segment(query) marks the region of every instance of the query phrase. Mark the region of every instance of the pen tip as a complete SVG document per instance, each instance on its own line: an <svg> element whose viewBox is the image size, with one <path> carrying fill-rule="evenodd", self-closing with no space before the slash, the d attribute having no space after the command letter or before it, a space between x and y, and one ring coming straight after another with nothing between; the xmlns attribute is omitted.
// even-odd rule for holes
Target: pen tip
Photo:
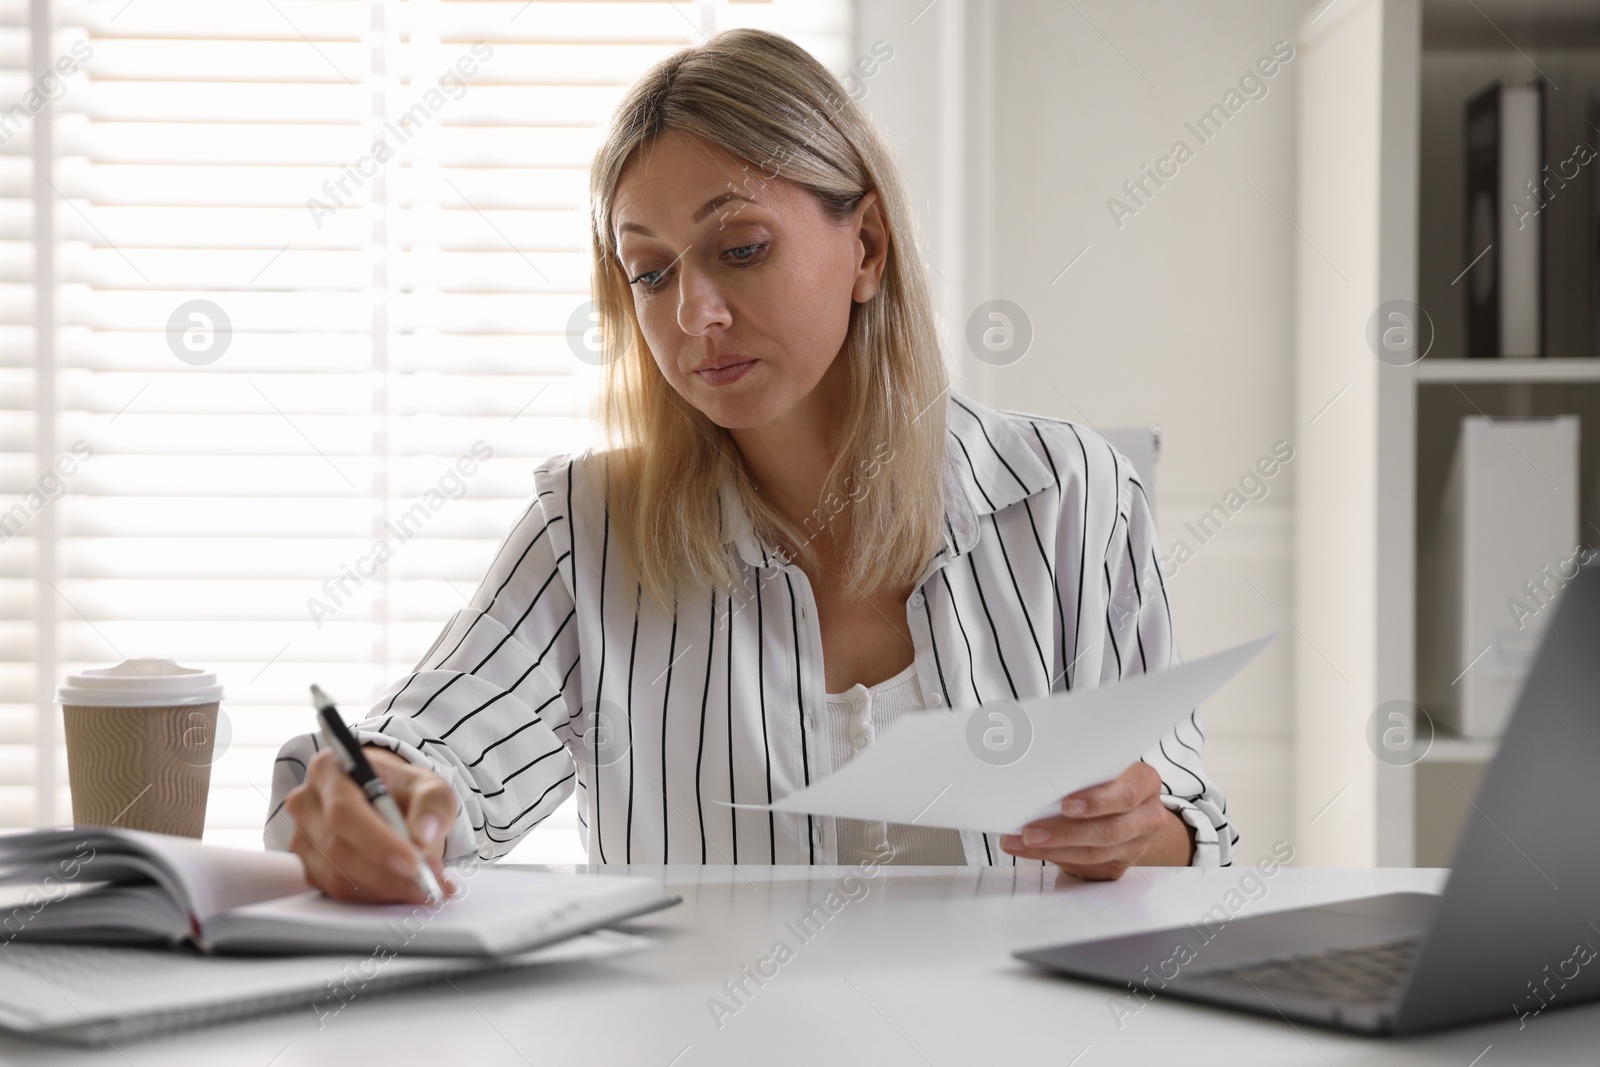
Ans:
<svg viewBox="0 0 1600 1067"><path fill-rule="evenodd" d="M311 684L310 689L314 705L319 711L324 710L332 710L334 707L333 703L323 691L315 684Z"/></svg>

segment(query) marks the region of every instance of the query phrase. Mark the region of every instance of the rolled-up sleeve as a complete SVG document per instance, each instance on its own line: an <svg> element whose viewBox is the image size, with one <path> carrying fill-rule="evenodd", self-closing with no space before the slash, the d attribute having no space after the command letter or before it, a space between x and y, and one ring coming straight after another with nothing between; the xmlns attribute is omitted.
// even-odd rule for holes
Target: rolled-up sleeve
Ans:
<svg viewBox="0 0 1600 1067"><path fill-rule="evenodd" d="M552 459L535 472L536 494L504 543L467 607L455 612L413 672L391 685L352 730L363 744L378 744L450 781L460 799L459 813L446 841L445 860L474 855L486 860L500 857L573 792L577 768L562 739L579 707L575 680L579 657L575 607L564 568L570 555L565 516L551 479L571 468ZM284 743L275 762L264 840L268 848L287 849L294 829L282 802L302 780L320 742L314 734L301 734Z"/></svg>
<svg viewBox="0 0 1600 1067"><path fill-rule="evenodd" d="M1149 500L1129 461L1119 456L1119 514L1107 547L1103 573L1108 587L1106 634L1112 654L1102 660L1103 680L1108 682L1140 672L1161 670L1180 663L1167 589L1161 569L1158 538ZM1239 837L1230 824L1224 794L1203 768L1201 755L1205 739L1202 713L1197 707L1140 759L1158 770L1162 781L1161 802L1194 830L1193 866L1231 865Z"/></svg>

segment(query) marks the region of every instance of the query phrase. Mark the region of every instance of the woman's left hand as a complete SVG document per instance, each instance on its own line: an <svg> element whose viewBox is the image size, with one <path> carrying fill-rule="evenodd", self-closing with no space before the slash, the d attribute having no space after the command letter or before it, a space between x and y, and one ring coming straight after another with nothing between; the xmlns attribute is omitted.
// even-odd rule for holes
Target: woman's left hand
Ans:
<svg viewBox="0 0 1600 1067"><path fill-rule="evenodd" d="M1161 779L1154 767L1138 761L1113 780L1078 791L1062 799L1062 814L1031 822L1018 834L1001 835L1000 848L1018 857L1053 862L1072 875L1089 880L1119 879L1131 865L1186 865L1192 860L1193 833L1184 821L1160 802Z"/></svg>

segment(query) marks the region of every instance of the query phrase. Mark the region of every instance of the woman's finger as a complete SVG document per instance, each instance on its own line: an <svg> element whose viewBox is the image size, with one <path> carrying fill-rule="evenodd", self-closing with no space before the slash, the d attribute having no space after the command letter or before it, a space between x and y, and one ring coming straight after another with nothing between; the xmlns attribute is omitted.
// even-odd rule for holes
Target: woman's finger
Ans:
<svg viewBox="0 0 1600 1067"><path fill-rule="evenodd" d="M1030 823L1018 835L1004 835L1015 840L1019 846L1035 849L1082 846L1095 847L1118 844L1147 835L1156 829L1158 816L1142 806L1135 810L1102 817L1088 818L1071 818L1056 816Z"/></svg>
<svg viewBox="0 0 1600 1067"><path fill-rule="evenodd" d="M1106 845L1095 847L1077 847L1062 849L1033 850L1033 854L1028 857L1052 862L1065 867L1098 865L1119 862L1132 863L1133 852L1125 847L1113 845Z"/></svg>
<svg viewBox="0 0 1600 1067"><path fill-rule="evenodd" d="M1020 859L1030 859L1053 863L1073 871L1080 867L1122 863L1125 867L1135 865L1152 840L1149 836L1130 841L1090 846L1075 846L1064 848L1019 849L1012 853Z"/></svg>
<svg viewBox="0 0 1600 1067"><path fill-rule="evenodd" d="M335 899L374 902L424 902L425 895L414 879L400 874L336 834L323 819L311 819L295 824L290 848L302 858L308 882Z"/></svg>
<svg viewBox="0 0 1600 1067"><path fill-rule="evenodd" d="M1081 865L1061 865L1064 871L1086 881L1105 881L1121 879L1131 865L1121 861Z"/></svg>
<svg viewBox="0 0 1600 1067"><path fill-rule="evenodd" d="M335 899L344 899L360 891L359 886L331 864L316 843L321 833L320 813L298 801L293 791L285 801L284 814L290 821L292 829L289 850L301 858L307 882ZM315 796L306 790L306 795Z"/></svg>
<svg viewBox="0 0 1600 1067"><path fill-rule="evenodd" d="M345 900L423 902L427 897L415 880L420 861L414 848L391 829L327 750L312 760L305 782L288 796L285 806L295 830L292 846L306 866L308 880L330 896Z"/></svg>
<svg viewBox="0 0 1600 1067"><path fill-rule="evenodd" d="M1063 798L1061 808L1063 815L1076 818L1097 817L1131 810L1160 792L1160 774L1142 761L1133 764L1113 780L1080 790Z"/></svg>
<svg viewBox="0 0 1600 1067"><path fill-rule="evenodd" d="M449 829L456 819L459 802L455 791L439 776L430 773L416 778L402 787L403 800L397 796L412 838L430 858L442 858Z"/></svg>
<svg viewBox="0 0 1600 1067"><path fill-rule="evenodd" d="M384 782L405 818L410 840L421 848L426 857L442 858L449 829L456 819L459 807L459 800L455 791L444 778L425 768L415 765L385 748L368 744L367 749L370 761Z"/></svg>
<svg viewBox="0 0 1600 1067"><path fill-rule="evenodd" d="M1044 860L1060 863L1067 862L1101 862L1116 858L1132 864L1137 863L1152 841L1153 835L1146 834L1130 839L1115 841L1103 841L1097 844L1062 846L1047 846L1032 847L1021 845L1012 848L1002 839L1002 850L1021 858Z"/></svg>

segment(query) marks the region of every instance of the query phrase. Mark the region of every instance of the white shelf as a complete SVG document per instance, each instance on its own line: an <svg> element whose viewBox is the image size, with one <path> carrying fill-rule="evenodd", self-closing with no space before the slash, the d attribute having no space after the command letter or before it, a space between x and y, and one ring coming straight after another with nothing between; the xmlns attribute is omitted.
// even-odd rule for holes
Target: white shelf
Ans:
<svg viewBox="0 0 1600 1067"><path fill-rule="evenodd" d="M1549 358L1475 359L1423 359L1414 366L1418 383L1531 383L1600 382L1600 358Z"/></svg>
<svg viewBox="0 0 1600 1067"><path fill-rule="evenodd" d="M1554 46L1576 47L1600 42L1600 28L1594 17L1593 0L1423 0L1424 24L1424 46L1431 48L1504 49L1509 39L1524 49Z"/></svg>
<svg viewBox="0 0 1600 1067"><path fill-rule="evenodd" d="M1499 738L1466 738L1437 732L1432 744L1423 758L1424 763L1488 763L1498 749Z"/></svg>
<svg viewBox="0 0 1600 1067"><path fill-rule="evenodd" d="M1600 84L1600 6L1592 0L1334 0L1307 15L1297 44L1300 121L1298 132L1296 386L1295 766L1296 809L1306 825L1295 841L1299 863L1328 866L1406 866L1439 853L1469 808L1454 794L1493 759L1499 741L1439 734L1422 762L1400 767L1375 758L1366 741L1369 717L1388 700L1417 700L1417 515L1421 461L1434 480L1438 421L1479 405L1497 411L1551 408L1549 392L1562 392L1560 407L1582 407L1587 438L1600 422L1600 399L1592 389L1560 387L1600 383L1600 359L1570 356L1533 359L1426 358L1404 370L1379 362L1364 341L1372 314L1390 300L1420 303L1434 313L1439 353L1464 352L1465 311L1454 232L1441 233L1440 219L1458 220L1461 106L1456 96L1496 78L1530 79L1536 62L1563 86L1551 120L1575 133L1589 89ZM1583 330L1570 328L1578 309L1575 242L1567 241L1556 276L1565 279L1553 320L1568 324L1551 342L1555 351L1584 352ZM1453 396L1472 387L1501 387L1495 403ZM1583 200L1552 201L1551 214L1570 222Z"/></svg>

